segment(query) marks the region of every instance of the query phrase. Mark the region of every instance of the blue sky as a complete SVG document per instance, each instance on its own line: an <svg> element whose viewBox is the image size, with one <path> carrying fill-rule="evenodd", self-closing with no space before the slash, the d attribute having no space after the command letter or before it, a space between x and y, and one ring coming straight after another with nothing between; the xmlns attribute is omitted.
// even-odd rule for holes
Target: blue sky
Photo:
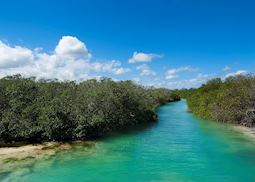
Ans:
<svg viewBox="0 0 255 182"><path fill-rule="evenodd" d="M11 74L20 73L26 76L33 76L50 78L55 77L61 80L71 79L80 80L96 77L107 76L117 80L123 80L130 79L146 85L153 85L159 87L177 88L188 87L196 87L210 78L218 76L224 78L230 75L250 73L255 73L255 2L251 0L142 0L119 1L115 0L95 0L91 1L81 0L68 1L64 0L46 0L42 1L22 0L0 1L0 76Z"/></svg>

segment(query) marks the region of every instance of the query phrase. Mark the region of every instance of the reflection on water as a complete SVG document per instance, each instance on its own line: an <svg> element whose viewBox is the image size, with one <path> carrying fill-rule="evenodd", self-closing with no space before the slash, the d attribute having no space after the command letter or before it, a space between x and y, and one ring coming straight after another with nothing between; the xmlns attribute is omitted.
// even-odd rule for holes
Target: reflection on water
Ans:
<svg viewBox="0 0 255 182"><path fill-rule="evenodd" d="M251 182L255 182L255 142L240 133L236 132L228 126L213 122L201 120L195 117L186 110L186 104L184 100L176 103L171 103L158 109L159 118L159 122L154 124L149 127L144 127L134 131L126 131L121 134L103 139L99 141L94 145L89 147L80 145L68 151L60 152L53 156L46 156L36 159L29 159L15 163L15 167L10 170L0 174L0 178L7 181L27 181L25 182L44 181L50 182L58 181L119 182L144 182L150 181L157 182L161 181L180 182L241 182L239 181ZM5 168L14 162L7 162Z"/></svg>

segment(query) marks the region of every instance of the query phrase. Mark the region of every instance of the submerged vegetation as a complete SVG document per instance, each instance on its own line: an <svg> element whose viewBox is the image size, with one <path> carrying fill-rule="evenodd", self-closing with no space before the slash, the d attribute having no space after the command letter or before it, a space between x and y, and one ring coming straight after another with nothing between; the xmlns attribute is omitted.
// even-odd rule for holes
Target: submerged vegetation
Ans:
<svg viewBox="0 0 255 182"><path fill-rule="evenodd" d="M224 80L217 78L210 80L199 88L197 89L188 89L178 90L174 92L182 97L187 99L189 109L195 114L203 118L217 121L221 122L228 123L238 124L250 127L255 126L255 77L250 75L239 75L235 76L229 77Z"/></svg>
<svg viewBox="0 0 255 182"><path fill-rule="evenodd" d="M80 83L70 82L61 82L54 80L41 80L37 81L33 78L23 78L19 75L14 76L10 76L0 79L0 142L4 143L19 142L27 142L31 143L35 142L50 141L83 140L96 138L104 135L108 133L122 129L142 123L151 122L156 120L155 108L159 105L165 104L166 102L179 100L179 97L166 89L161 89L147 88L137 85L130 81L125 81L115 82L110 79L104 78L99 81L92 79Z"/></svg>

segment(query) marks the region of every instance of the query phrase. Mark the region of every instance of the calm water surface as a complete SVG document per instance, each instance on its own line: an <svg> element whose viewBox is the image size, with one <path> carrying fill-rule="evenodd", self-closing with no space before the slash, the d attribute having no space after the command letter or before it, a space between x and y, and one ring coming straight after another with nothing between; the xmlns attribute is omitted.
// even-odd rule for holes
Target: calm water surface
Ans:
<svg viewBox="0 0 255 182"><path fill-rule="evenodd" d="M255 182L255 141L239 133L224 125L213 122L200 120L187 112L186 103L183 99L182 101L169 104L158 109L159 122L149 127L138 131L130 132L113 137L107 138L96 143L96 145L91 147L82 147L69 151L59 153L52 157L42 159L38 161L31 160L23 164L11 171L0 175L0 179L7 181L46 182L54 182L58 181L67 182L153 182Z"/></svg>

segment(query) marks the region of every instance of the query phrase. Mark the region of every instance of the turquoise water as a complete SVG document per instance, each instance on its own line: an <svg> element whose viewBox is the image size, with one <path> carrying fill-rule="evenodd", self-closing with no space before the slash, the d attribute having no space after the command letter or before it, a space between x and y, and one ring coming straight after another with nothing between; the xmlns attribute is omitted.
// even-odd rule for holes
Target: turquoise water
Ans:
<svg viewBox="0 0 255 182"><path fill-rule="evenodd" d="M109 137L97 142L95 146L87 147L81 147L68 151L59 153L52 157L25 163L14 170L0 176L3 180L10 181L41 182L52 182L59 181L68 182L72 181L83 182L255 182L255 142L246 136L231 129L231 127L213 122L200 120L186 111L186 103L183 99L182 101L169 104L158 109L159 122L145 128L135 131Z"/></svg>

